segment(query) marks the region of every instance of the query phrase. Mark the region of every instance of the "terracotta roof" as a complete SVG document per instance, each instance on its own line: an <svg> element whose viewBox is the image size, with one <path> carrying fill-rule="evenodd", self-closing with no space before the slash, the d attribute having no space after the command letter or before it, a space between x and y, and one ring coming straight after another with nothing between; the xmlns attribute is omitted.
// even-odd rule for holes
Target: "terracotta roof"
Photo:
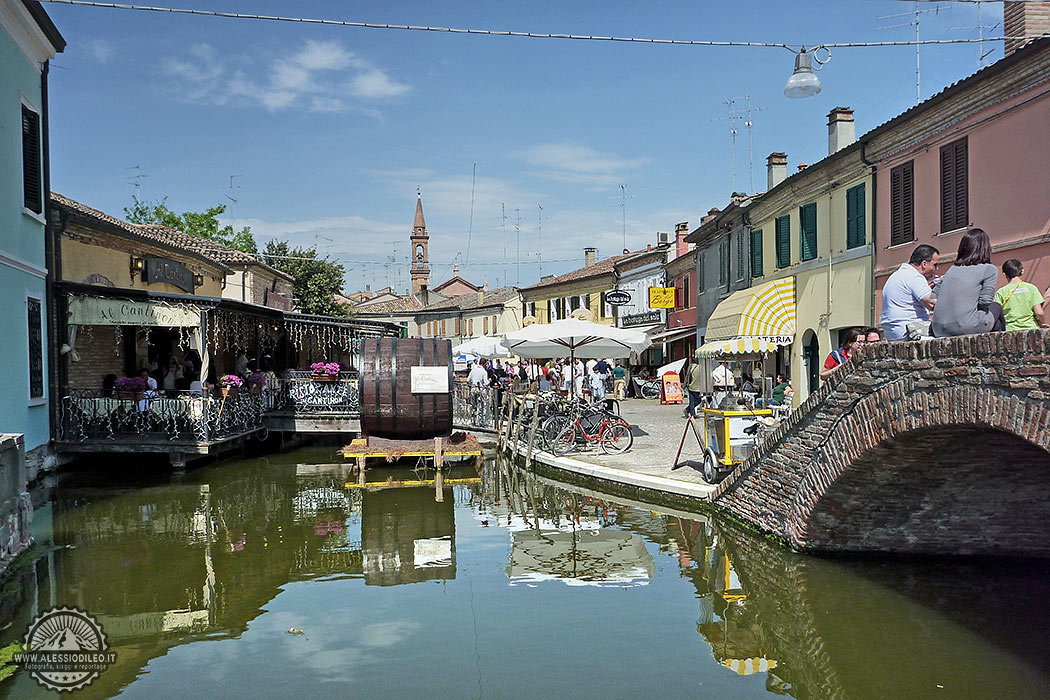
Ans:
<svg viewBox="0 0 1050 700"><path fill-rule="evenodd" d="M466 310L504 303L518 296L518 288L511 286L482 291L482 302L478 304L478 292L473 292L457 295L425 307L425 311L455 309Z"/></svg>
<svg viewBox="0 0 1050 700"><path fill-rule="evenodd" d="M457 274L432 289L433 291L438 292L458 281L474 290L480 290L479 286L472 283Z"/></svg>
<svg viewBox="0 0 1050 700"><path fill-rule="evenodd" d="M615 264L637 254L635 253L628 253L607 258L597 262L593 265L583 267L524 288L524 290L537 289L566 282L586 279L614 271Z"/></svg>
<svg viewBox="0 0 1050 700"><path fill-rule="evenodd" d="M57 193L51 192L51 201L60 206L75 212L87 220L115 227L134 236L193 253L223 265L256 265L262 267L275 274L293 280L291 276L267 265L251 254L181 231L157 224L134 224L97 210Z"/></svg>
<svg viewBox="0 0 1050 700"><path fill-rule="evenodd" d="M409 312L417 311L423 309L422 305L414 295L407 296L385 302L381 302L364 306L358 305L358 314L363 315L378 315Z"/></svg>

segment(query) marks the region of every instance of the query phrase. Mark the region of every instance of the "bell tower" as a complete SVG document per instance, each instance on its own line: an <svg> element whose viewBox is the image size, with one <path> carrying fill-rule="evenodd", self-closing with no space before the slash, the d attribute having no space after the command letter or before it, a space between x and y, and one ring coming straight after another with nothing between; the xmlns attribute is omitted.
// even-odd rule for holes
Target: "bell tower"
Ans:
<svg viewBox="0 0 1050 700"><path fill-rule="evenodd" d="M416 294L429 287L428 241L428 237L422 208L420 192L417 188L417 204L412 234L410 238L412 260L410 270L412 286L412 293Z"/></svg>

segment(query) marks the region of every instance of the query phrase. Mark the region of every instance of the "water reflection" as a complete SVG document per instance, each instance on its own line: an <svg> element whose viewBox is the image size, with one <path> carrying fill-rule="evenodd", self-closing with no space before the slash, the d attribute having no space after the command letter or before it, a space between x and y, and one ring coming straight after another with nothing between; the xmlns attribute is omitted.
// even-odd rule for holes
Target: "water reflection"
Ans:
<svg viewBox="0 0 1050 700"><path fill-rule="evenodd" d="M676 696L693 693L699 684L721 697L755 697L771 693L799 698L1049 697L1046 627L1050 622L1050 570L1030 563L981 565L822 560L795 554L704 514L677 512L550 481L501 462L449 471L442 482L409 469L369 470L366 484L326 454L302 452L283 458L230 462L191 472L180 482L127 484L127 474L90 473L66 479L34 517L39 556L7 579L0 607L0 643L16 640L40 609L73 604L99 617L119 662L80 695L106 698L122 692L145 697L210 694L194 685L197 664L212 669L211 694L276 697L327 692L326 682L353 678L359 694L463 697L461 673L483 690L499 680L497 696L530 697L622 679L610 696L634 697L648 687ZM0 686L1 697L31 697L43 692L22 673ZM294 688L271 683L272 665L286 658L302 659L300 666L279 668ZM451 679L442 685L431 672L437 648ZM286 634L289 624L307 626L308 636L299 643ZM156 686L167 670L189 685ZM587 634L592 627L600 630L600 646Z"/></svg>

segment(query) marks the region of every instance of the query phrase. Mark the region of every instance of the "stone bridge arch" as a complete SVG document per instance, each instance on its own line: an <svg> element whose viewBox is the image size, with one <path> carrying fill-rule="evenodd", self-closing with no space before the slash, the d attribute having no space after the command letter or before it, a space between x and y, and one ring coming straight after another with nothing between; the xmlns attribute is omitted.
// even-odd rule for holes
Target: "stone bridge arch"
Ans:
<svg viewBox="0 0 1050 700"><path fill-rule="evenodd" d="M1050 554L1050 335L1040 330L871 346L813 396L748 461L715 490L714 503L738 517L784 538L792 547L824 551L864 551L951 554Z"/></svg>

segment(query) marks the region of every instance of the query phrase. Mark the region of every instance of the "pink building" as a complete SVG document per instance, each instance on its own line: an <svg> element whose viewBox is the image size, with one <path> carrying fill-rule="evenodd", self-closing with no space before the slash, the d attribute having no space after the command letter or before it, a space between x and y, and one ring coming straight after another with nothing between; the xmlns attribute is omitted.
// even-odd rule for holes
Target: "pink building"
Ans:
<svg viewBox="0 0 1050 700"><path fill-rule="evenodd" d="M696 305L697 299L696 256L690 245L684 240L689 233L688 222L683 222L676 225L674 257L665 265L665 277L667 286L675 288L675 308L668 310L666 331L653 338L654 342L661 340L666 343L666 362L690 357L696 348Z"/></svg>
<svg viewBox="0 0 1050 700"><path fill-rule="evenodd" d="M1039 39L1009 54L1005 58L958 82L863 136L862 158L878 164L875 179L875 319L881 310L881 290L888 276L907 260L916 244L931 244L940 251L942 263L954 260L961 234L973 226L986 230L993 244L993 263L999 268L1004 260L1015 257L1023 262L1027 280L1044 290L1050 281L1050 199L1047 195L1050 178L1050 39ZM1021 36L1024 30L1007 28L1007 36ZM1000 285L1006 281L1000 272Z"/></svg>

